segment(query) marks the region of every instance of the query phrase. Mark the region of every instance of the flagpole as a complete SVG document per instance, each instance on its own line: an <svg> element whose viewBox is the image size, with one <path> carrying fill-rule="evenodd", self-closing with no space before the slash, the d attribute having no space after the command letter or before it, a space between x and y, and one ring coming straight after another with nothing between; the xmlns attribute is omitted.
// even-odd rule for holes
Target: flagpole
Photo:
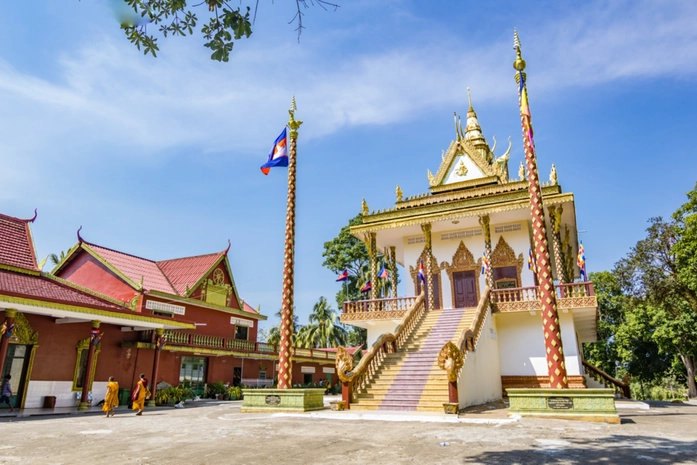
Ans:
<svg viewBox="0 0 697 465"><path fill-rule="evenodd" d="M290 146L288 165L288 189L285 237L281 321L281 328L279 354L278 389L290 389L292 385L292 349L293 321L294 286L294 257L295 233L296 185L296 162L298 129L303 121L295 121L294 114L297 108L294 95L289 112Z"/></svg>
<svg viewBox="0 0 697 465"><path fill-rule="evenodd" d="M550 388L568 388L568 382L556 301L556 294L553 283L550 262L550 256L545 223L545 217L533 138L533 132L527 94L525 69L526 63L522 58L520 41L516 30L514 34L514 46L517 56L513 66L516 71L515 78L518 85L522 128L525 156L528 178L528 185L534 245L539 290L538 292L541 308Z"/></svg>

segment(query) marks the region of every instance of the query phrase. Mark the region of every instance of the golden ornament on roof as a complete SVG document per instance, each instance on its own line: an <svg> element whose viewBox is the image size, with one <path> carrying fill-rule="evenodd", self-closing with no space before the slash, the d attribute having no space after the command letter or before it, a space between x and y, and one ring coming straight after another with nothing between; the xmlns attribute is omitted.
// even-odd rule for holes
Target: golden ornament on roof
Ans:
<svg viewBox="0 0 697 465"><path fill-rule="evenodd" d="M521 181L525 180L525 167L523 161L520 162L518 173L519 177L519 178Z"/></svg>
<svg viewBox="0 0 697 465"><path fill-rule="evenodd" d="M403 193L399 185L397 183L396 190L396 194L397 202L402 202L403 200Z"/></svg>
<svg viewBox="0 0 697 465"><path fill-rule="evenodd" d="M464 177L468 172L468 170L464 163L465 162L461 159L458 167L456 171L456 174L459 176Z"/></svg>
<svg viewBox="0 0 697 465"><path fill-rule="evenodd" d="M431 173L430 168L428 171L427 169L427 174L429 182L430 185L433 186L435 185L435 176Z"/></svg>
<svg viewBox="0 0 697 465"><path fill-rule="evenodd" d="M555 164L552 164L550 175L550 183L553 185L557 185L558 183L557 171L556 170Z"/></svg>

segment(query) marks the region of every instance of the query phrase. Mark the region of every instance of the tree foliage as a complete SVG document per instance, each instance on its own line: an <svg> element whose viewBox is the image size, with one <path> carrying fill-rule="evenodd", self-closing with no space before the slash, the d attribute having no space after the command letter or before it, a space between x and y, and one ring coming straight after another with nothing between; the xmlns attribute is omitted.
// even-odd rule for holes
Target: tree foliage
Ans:
<svg viewBox="0 0 697 465"><path fill-rule="evenodd" d="M201 35L206 41L203 45L212 51L211 60L227 62L236 40L250 37L254 20L251 16L251 7L243 3L254 4L254 17L260 2L240 2L240 6L233 7L228 0L204 0L189 6L186 0L123 0L134 12L130 15L123 15L119 18L121 27L129 41L146 54L156 57L159 50L158 40L152 32L148 30L149 24L163 36L193 36L199 23L197 12L206 17L199 31ZM303 22L304 10L316 4L326 10L328 6L336 10L339 5L323 0L296 0L297 12L290 22L297 24L298 40L304 28Z"/></svg>
<svg viewBox="0 0 697 465"><path fill-rule="evenodd" d="M340 322L337 314L331 307L326 298L322 296L313 307L313 311L309 316L309 323L301 327L298 332L297 343L298 347L313 348L328 348L335 347L346 344L346 330Z"/></svg>

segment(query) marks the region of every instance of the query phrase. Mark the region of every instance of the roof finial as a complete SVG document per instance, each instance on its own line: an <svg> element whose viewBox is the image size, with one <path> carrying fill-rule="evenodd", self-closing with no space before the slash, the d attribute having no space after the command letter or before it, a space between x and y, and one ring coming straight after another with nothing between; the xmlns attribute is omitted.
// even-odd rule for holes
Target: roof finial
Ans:
<svg viewBox="0 0 697 465"><path fill-rule="evenodd" d="M228 240L228 245L223 254L226 255L227 255L228 251L229 251L231 246L231 242L229 238Z"/></svg>
<svg viewBox="0 0 697 465"><path fill-rule="evenodd" d="M518 34L516 29L514 29L514 43L513 47L516 52L517 56L513 66L517 71L523 71L526 66L526 62L522 58L521 50L521 46Z"/></svg>
<svg viewBox="0 0 697 465"><path fill-rule="evenodd" d="M294 113L294 112L298 111L297 110L296 102L294 94L293 93L291 104L290 111Z"/></svg>
<svg viewBox="0 0 697 465"><path fill-rule="evenodd" d="M469 110L473 110L472 102L471 98L470 87L467 87L468 98L469 106Z"/></svg>
<svg viewBox="0 0 697 465"><path fill-rule="evenodd" d="M28 221L31 223L33 223L36 219L38 215L38 212L36 208L35 208L34 212L34 216Z"/></svg>
<svg viewBox="0 0 697 465"><path fill-rule="evenodd" d="M81 237L80 232L82 228L82 226L81 225L77 231L77 237L78 241L80 244L86 241Z"/></svg>

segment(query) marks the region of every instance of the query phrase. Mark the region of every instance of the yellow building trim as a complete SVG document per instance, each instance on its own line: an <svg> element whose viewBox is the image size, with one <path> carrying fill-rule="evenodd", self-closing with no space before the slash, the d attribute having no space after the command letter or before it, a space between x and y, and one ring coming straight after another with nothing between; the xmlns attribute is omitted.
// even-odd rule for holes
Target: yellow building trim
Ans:
<svg viewBox="0 0 697 465"><path fill-rule="evenodd" d="M251 314L242 310L232 308L213 304L203 301L191 298L179 296L159 291L151 290L146 292L146 296L149 295L167 300L173 302L177 302L186 303L197 306L214 310L222 311L231 314L243 316L257 320L267 320L266 316L258 314Z"/></svg>

